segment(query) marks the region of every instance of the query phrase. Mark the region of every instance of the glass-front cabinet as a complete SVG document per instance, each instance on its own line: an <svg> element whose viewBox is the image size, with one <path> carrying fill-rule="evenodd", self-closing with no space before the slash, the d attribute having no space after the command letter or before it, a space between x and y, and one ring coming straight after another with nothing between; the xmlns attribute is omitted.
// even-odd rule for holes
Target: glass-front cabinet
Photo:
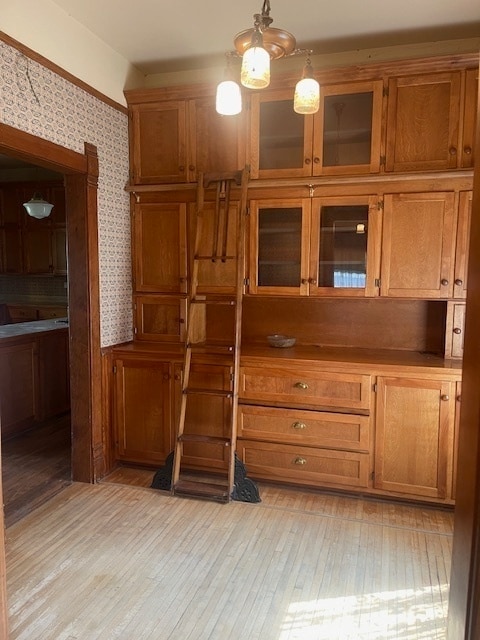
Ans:
<svg viewBox="0 0 480 640"><path fill-rule="evenodd" d="M360 196L304 199L251 201L251 222L252 226L250 260L250 293L281 295L377 296L380 267L381 217L377 196Z"/></svg>
<svg viewBox="0 0 480 640"><path fill-rule="evenodd" d="M383 85L381 81L370 81L321 87L320 109L316 115L298 115L293 109L290 89L258 93L252 96L251 151L252 178L257 178L369 173L377 173L380 167L380 144Z"/></svg>

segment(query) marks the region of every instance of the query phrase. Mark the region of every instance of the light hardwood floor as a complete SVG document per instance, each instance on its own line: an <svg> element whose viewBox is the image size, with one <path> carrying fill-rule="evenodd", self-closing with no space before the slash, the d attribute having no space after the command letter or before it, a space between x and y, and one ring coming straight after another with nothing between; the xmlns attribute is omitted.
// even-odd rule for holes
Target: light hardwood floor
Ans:
<svg viewBox="0 0 480 640"><path fill-rule="evenodd" d="M275 640L442 639L445 633L453 518L450 512L261 485L262 504L231 503L227 505L184 499L143 487L117 484L118 476L112 482L93 485L73 484L7 530L7 568L11 639L28 640Z"/></svg>

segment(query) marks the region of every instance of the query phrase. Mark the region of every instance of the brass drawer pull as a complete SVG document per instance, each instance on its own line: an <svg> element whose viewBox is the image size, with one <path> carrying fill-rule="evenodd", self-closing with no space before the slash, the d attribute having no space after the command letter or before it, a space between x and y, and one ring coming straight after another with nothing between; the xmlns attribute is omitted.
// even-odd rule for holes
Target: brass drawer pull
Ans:
<svg viewBox="0 0 480 640"><path fill-rule="evenodd" d="M307 426L305 423L301 422L295 422L292 424L292 428L298 430L302 430L306 428Z"/></svg>
<svg viewBox="0 0 480 640"><path fill-rule="evenodd" d="M294 385L295 388L304 390L308 389L308 384L307 384L303 382L296 382Z"/></svg>
<svg viewBox="0 0 480 640"><path fill-rule="evenodd" d="M302 466L306 464L307 462L305 458L301 457L296 457L293 462L296 465Z"/></svg>

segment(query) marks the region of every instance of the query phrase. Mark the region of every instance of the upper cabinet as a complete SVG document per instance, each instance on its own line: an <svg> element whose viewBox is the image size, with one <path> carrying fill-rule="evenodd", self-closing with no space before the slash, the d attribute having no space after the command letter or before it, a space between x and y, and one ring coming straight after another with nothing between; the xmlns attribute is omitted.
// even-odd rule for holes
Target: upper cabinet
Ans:
<svg viewBox="0 0 480 640"><path fill-rule="evenodd" d="M250 293L285 295L373 296L377 294L380 263L381 214L378 196L352 196L346 197L252 201L251 206Z"/></svg>
<svg viewBox="0 0 480 640"><path fill-rule="evenodd" d="M250 155L252 178L330 175L356 173L374 173L379 172L382 104L382 81L367 82L325 86L321 88L321 106L318 114L303 116L293 111L290 89L258 93L252 95Z"/></svg>
<svg viewBox="0 0 480 640"><path fill-rule="evenodd" d="M460 138L461 71L390 78L388 85L388 106L386 148L386 171L444 170L458 167L461 155Z"/></svg>
<svg viewBox="0 0 480 640"><path fill-rule="evenodd" d="M466 168L473 167L474 163L475 132L476 128L477 108L479 68L472 69L467 69L465 77L465 95L464 108L463 131L463 143L461 157L461 167Z"/></svg>
<svg viewBox="0 0 480 640"><path fill-rule="evenodd" d="M467 273L470 235L470 228L472 208L472 191L467 191L459 193L459 203L457 233L456 244L454 282L454 298L466 299L467 283Z"/></svg>
<svg viewBox="0 0 480 640"><path fill-rule="evenodd" d="M224 117L216 113L214 97L180 100L130 105L130 135L131 179L135 185L149 184L178 183L197 180L197 172L221 171L233 171L243 168L245 161L245 130L243 116Z"/></svg>
<svg viewBox="0 0 480 640"><path fill-rule="evenodd" d="M455 194L451 192L430 192L428 193L386 194L384 200L381 294L391 297L434 298L447 298L452 296L455 241Z"/></svg>

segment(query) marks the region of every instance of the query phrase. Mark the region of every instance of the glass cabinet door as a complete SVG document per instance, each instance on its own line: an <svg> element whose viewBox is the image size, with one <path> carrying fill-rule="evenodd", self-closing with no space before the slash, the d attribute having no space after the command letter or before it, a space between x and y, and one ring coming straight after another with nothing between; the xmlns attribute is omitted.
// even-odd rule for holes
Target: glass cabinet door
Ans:
<svg viewBox="0 0 480 640"><path fill-rule="evenodd" d="M380 144L383 86L381 81L350 84L321 87L321 105L315 123L314 156L314 174L374 173L379 171L380 163Z"/></svg>
<svg viewBox="0 0 480 640"><path fill-rule="evenodd" d="M251 225L250 282L249 293L270 293L281 295L308 293L308 251L310 212L310 199L299 200L270 200L251 202Z"/></svg>
<svg viewBox="0 0 480 640"><path fill-rule="evenodd" d="M251 155L252 177L256 178L311 175L311 154L313 131L313 116L305 116L295 113L293 109L293 94L292 90L256 94L252 96L252 128Z"/></svg>
<svg viewBox="0 0 480 640"><path fill-rule="evenodd" d="M312 227L310 295L378 296L378 283L380 263L381 221L376 197L361 196L357 197L314 199L312 218Z"/></svg>

